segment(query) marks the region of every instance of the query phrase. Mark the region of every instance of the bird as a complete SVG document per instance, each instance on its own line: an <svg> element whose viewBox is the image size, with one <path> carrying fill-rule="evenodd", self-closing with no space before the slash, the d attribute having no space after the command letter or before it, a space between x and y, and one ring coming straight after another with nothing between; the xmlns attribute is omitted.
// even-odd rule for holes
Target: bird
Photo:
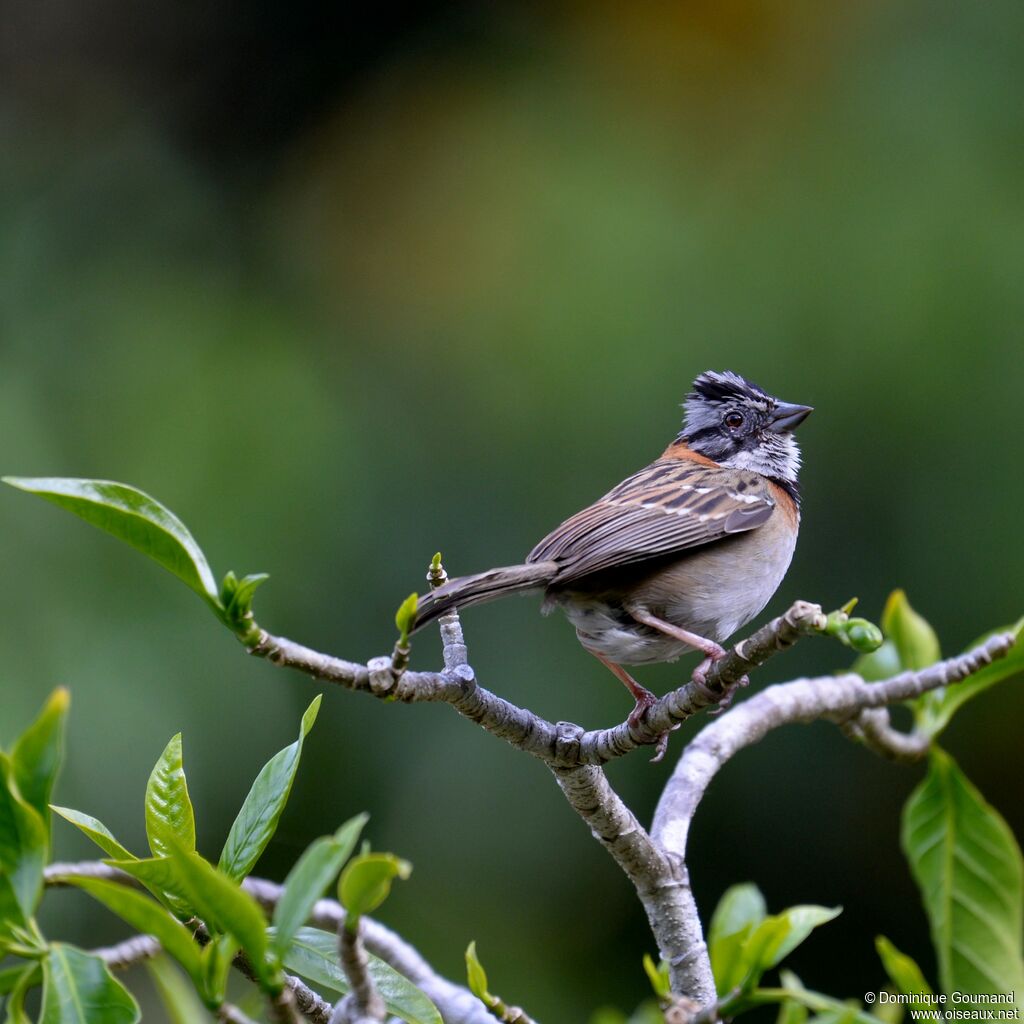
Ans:
<svg viewBox="0 0 1024 1024"><path fill-rule="evenodd" d="M736 372L708 370L697 376L685 398L682 429L659 457L558 526L532 549L523 563L452 579L419 600L413 632L446 613L516 593L543 591L543 612L561 609L575 629L580 644L624 684L636 702L628 721L637 725L657 698L624 668L673 661L695 650L705 656L691 676L701 686L712 663L726 655L721 643L760 613L781 584L793 557L800 525L799 450L793 432L813 410L811 406L783 402ZM657 739L661 755L667 733Z"/></svg>

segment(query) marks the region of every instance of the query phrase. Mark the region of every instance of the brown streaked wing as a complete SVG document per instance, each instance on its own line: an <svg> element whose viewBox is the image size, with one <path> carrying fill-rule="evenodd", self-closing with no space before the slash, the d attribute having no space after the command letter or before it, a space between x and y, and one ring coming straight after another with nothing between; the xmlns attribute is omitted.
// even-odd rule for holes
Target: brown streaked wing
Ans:
<svg viewBox="0 0 1024 1024"><path fill-rule="evenodd" d="M560 564L555 583L562 583L598 571L708 544L731 534L755 529L766 522L775 506L765 482L755 474L701 465L690 461L665 459L656 461L625 480L606 495L561 524L531 551L526 561L554 560Z"/></svg>

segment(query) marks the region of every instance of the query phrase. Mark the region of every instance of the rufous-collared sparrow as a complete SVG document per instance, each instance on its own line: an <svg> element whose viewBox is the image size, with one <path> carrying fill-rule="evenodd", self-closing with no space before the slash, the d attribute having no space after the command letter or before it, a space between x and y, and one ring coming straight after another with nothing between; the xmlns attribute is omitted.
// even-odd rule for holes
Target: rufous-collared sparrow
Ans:
<svg viewBox="0 0 1024 1024"><path fill-rule="evenodd" d="M525 563L453 579L423 598L417 610L416 630L451 610L530 590L544 590L544 612L560 606L575 628L580 644L622 680L637 702L630 719L636 723L655 698L622 667L672 661L693 649L706 655L692 677L702 683L707 667L725 653L720 643L756 616L766 605L782 581L793 556L800 520L797 476L801 458L792 431L811 413L811 407L784 403L734 372L706 372L697 377L684 403L684 428L660 457L560 525L532 549Z"/></svg>

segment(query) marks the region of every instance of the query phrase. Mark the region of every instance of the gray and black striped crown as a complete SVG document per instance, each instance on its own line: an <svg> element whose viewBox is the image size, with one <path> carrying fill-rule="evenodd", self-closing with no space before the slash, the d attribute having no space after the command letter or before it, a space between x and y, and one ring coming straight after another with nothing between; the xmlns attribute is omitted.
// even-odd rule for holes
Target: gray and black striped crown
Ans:
<svg viewBox="0 0 1024 1024"><path fill-rule="evenodd" d="M738 374L728 370L720 372L708 370L701 374L694 380L692 392L686 396L687 401L702 400L721 403L738 399L759 403L770 403L774 400L762 388Z"/></svg>

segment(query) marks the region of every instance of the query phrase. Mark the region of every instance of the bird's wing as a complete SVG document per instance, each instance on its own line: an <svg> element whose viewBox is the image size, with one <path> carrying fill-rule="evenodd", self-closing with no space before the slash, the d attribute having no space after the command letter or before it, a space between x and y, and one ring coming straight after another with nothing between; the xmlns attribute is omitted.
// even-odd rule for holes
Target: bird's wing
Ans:
<svg viewBox="0 0 1024 1024"><path fill-rule="evenodd" d="M766 523L775 506L766 480L755 473L725 469L680 459L660 459L623 481L608 494L562 523L530 552L527 562L552 560L560 564L554 583L563 583L594 572L699 547L733 534L752 530Z"/></svg>

